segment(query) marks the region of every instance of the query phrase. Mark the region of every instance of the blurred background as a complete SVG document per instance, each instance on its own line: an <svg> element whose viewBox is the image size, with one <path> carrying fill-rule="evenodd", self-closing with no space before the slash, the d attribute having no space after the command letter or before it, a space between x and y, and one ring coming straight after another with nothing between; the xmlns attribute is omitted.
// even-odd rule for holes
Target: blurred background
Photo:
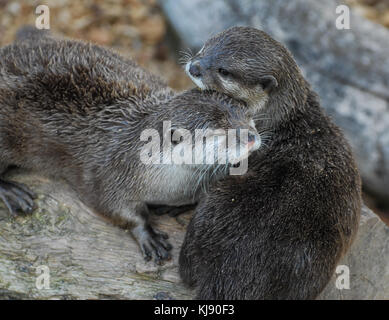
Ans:
<svg viewBox="0 0 389 320"><path fill-rule="evenodd" d="M0 0L0 46L5 45L13 41L14 36L19 27L25 24L35 25L35 19L39 16L35 13L35 9L38 5L45 4L50 8L50 30L55 33L67 37L89 41L115 49L123 55L130 56L143 66L155 73L162 75L171 86L179 90L188 88L191 83L184 74L170 50L166 40L168 32L167 22L161 9L156 0L85 0L78 1L64 0L36 1L16 1Z"/></svg>
<svg viewBox="0 0 389 320"><path fill-rule="evenodd" d="M16 31L23 25L36 23L35 7L45 3L50 9L50 28L53 33L72 38L86 40L112 48L127 57L131 57L147 69L161 76L176 90L183 90L193 86L178 62L180 50L198 50L204 41L213 34L233 25L249 25L262 29L284 44L291 50L306 76L320 96L327 111L344 130L354 150L364 180L365 202L389 225L389 0L349 0L341 2L334 0L319 1L313 0L264 1L260 0L112 0L94 0L72 1L68 0L24 1L0 0L0 46L12 43ZM339 30L335 27L336 9L339 4L347 4L351 10L350 30Z"/></svg>

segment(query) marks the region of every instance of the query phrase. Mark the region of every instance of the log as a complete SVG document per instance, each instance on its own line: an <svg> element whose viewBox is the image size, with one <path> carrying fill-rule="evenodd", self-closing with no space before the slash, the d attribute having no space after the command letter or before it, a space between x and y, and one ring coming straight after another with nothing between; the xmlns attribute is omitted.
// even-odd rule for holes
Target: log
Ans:
<svg viewBox="0 0 389 320"><path fill-rule="evenodd" d="M195 293L183 285L178 274L178 259L179 251L191 213L186 213L176 218L166 216L153 218L160 229L169 233L171 242L174 246L172 260L161 266L144 261L135 242L126 231L116 226L84 205L73 190L64 181L56 181L19 169L9 173L6 178L23 183L38 193L37 207L31 215L12 217L0 202L0 299L192 299ZM365 208L362 218L360 230L352 248L342 262L350 268L350 290L339 290L332 281L319 298L326 299L357 299L389 298L389 247L387 243L389 228L375 215ZM44 270L49 276L48 287L40 280Z"/></svg>
<svg viewBox="0 0 389 320"><path fill-rule="evenodd" d="M187 299L192 297L189 291L180 283L177 271L177 263L179 248L184 236L188 214L176 219L165 216L157 219L158 227L170 235L170 240L174 247L172 254L174 258L161 267L152 262L145 262L136 243L127 231L114 225L110 221L94 212L79 200L76 193L61 181L53 181L32 173L27 174L16 171L10 178L25 184L38 193L37 208L31 215L12 217L3 205L0 210L0 299L14 298L43 299L153 299L161 297L165 299ZM36 283L40 274L38 266L47 266L49 271L49 288L37 288Z"/></svg>
<svg viewBox="0 0 389 320"><path fill-rule="evenodd" d="M389 48L389 30L362 17L351 12L350 29L338 30L335 24L337 18L336 7L342 2L333 0L320 1L314 0L276 0L272 1L262 0L210 0L159 0L160 5L184 47L190 47L196 52L212 35L234 25L246 25L255 27L265 31L290 49L306 77L321 98L323 106L345 133L353 148L363 179L365 189L385 204L389 204Z"/></svg>

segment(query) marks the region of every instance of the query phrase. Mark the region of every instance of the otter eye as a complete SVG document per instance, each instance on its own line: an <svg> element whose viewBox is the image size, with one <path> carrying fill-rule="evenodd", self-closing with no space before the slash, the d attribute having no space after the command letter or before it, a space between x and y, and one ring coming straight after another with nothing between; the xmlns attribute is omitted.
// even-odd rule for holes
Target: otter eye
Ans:
<svg viewBox="0 0 389 320"><path fill-rule="evenodd" d="M171 131L171 135L170 139L172 144L175 145L176 145L180 142L173 139L173 138L175 131L173 128Z"/></svg>
<svg viewBox="0 0 389 320"><path fill-rule="evenodd" d="M181 134L180 136L180 132L179 129L171 129L171 137L170 137L172 145L177 145L184 141L184 138ZM173 137L175 136L173 135L179 135L179 140L175 140Z"/></svg>
<svg viewBox="0 0 389 320"><path fill-rule="evenodd" d="M231 73L225 69L221 68L219 68L218 71L221 75L226 76L227 76L231 75Z"/></svg>

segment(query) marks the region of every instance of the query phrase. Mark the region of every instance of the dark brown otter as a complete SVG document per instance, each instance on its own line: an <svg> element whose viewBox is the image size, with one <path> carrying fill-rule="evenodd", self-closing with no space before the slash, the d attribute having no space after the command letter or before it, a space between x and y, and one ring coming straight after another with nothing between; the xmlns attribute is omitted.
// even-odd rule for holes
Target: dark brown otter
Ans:
<svg viewBox="0 0 389 320"><path fill-rule="evenodd" d="M82 200L99 212L123 220L128 224L146 259L154 257L157 262L168 259L171 246L166 240L167 236L153 228L148 221L148 212L146 204L184 205L196 202L202 186L225 174L224 168L210 164L148 164L140 159L141 151L147 142L140 140L146 129L154 130L162 138L163 121L170 121L174 131L169 131L168 141L177 130L187 129L192 135L198 129L251 129L253 139L259 142L252 120L243 113L239 104L223 94L191 90L177 95L159 79L142 69L134 63L98 46L77 41L59 40L49 37L37 37L38 30L28 39L22 38L0 50L0 174L4 173L10 165L37 170L46 174L65 179L79 194ZM14 182L0 180L0 197L11 213L32 211L34 194L26 187ZM248 141L249 151L254 150L260 145Z"/></svg>
<svg viewBox="0 0 389 320"><path fill-rule="evenodd" d="M186 67L187 72L201 88L218 90L246 102L248 110L257 115L256 127L268 127L271 133L265 146L250 156L248 174L238 177L229 177L215 184L201 201L189 225L180 255L180 274L185 283L196 286L198 299L313 299L323 290L333 274L339 260L349 247L357 231L361 206L361 181L351 150L340 129L335 126L320 106L318 97L303 77L293 58L286 48L263 32L250 27L233 27L208 40L202 50L189 61Z"/></svg>

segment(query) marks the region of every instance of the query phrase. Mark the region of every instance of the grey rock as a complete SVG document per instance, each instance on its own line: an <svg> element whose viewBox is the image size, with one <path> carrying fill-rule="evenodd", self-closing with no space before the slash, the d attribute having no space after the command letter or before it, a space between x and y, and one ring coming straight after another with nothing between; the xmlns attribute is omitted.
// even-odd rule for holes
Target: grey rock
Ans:
<svg viewBox="0 0 389 320"><path fill-rule="evenodd" d="M335 274L333 278L321 294L319 299L389 299L389 246L388 242L389 232L389 227L384 224L370 209L364 207L362 213L360 225L357 236L351 248L338 265L347 267L349 271L349 289L345 288L341 289L337 287L337 281L342 282L341 277L345 274L343 270L339 270L338 274Z"/></svg>
<svg viewBox="0 0 389 320"><path fill-rule="evenodd" d="M287 1L247 0L240 1L234 0L159 0L163 10L182 41L182 45L198 50L209 37L233 25L247 25L262 29L290 49L307 78L321 97L322 103L327 112L344 131L354 150L366 189L389 204L389 31L382 26L369 21L351 12L350 30L337 30L335 22L338 17L335 10L340 1L294 0Z"/></svg>

